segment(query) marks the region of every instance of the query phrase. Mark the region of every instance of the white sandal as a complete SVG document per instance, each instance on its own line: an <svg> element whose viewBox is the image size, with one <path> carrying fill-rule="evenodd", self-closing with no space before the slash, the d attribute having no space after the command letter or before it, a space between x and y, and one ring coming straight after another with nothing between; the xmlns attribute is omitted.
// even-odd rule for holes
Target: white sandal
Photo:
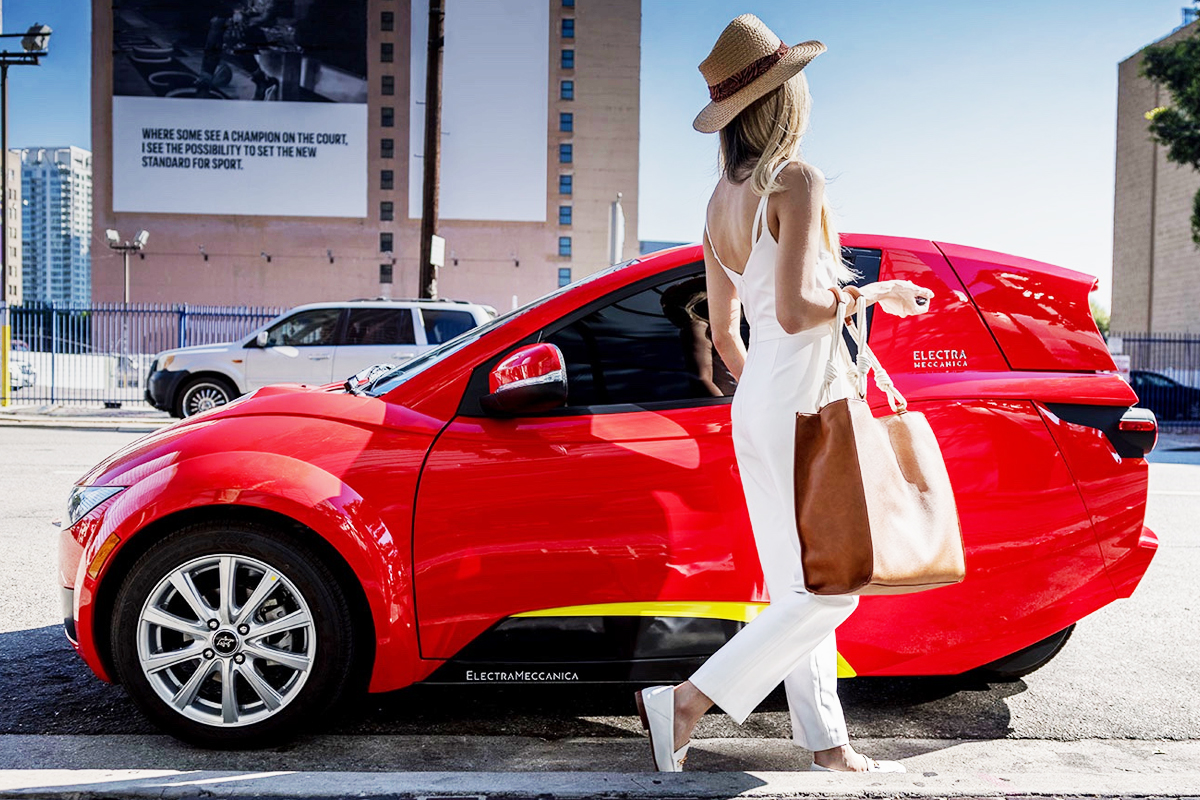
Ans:
<svg viewBox="0 0 1200 800"><path fill-rule="evenodd" d="M894 761L876 761L864 755L868 766L867 772L879 772L906 773L906 769L900 762ZM844 772L849 773L854 772L849 770L837 770L822 766L814 762L810 765L810 771Z"/></svg>
<svg viewBox="0 0 1200 800"><path fill-rule="evenodd" d="M657 686L646 688L634 694L643 727L648 732L655 769L661 772L681 772L691 743L686 744L677 751L672 752L674 737L674 686Z"/></svg>

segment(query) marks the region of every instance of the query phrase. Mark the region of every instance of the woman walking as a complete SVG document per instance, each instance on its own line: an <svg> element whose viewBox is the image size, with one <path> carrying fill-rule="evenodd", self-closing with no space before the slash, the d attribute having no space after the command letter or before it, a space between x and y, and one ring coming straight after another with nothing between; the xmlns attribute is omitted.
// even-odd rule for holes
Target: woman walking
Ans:
<svg viewBox="0 0 1200 800"><path fill-rule="evenodd" d="M794 428L796 411L815 412L832 335L839 299L846 295L850 314L878 301L884 311L902 316L928 311L933 292L908 281L881 281L858 288L841 286L857 277L841 261L837 234L832 226L821 172L799 160L800 140L806 129L811 101L802 67L826 49L819 41L787 46L756 17L747 13L731 21L699 68L709 87L712 102L697 116L693 126L704 133L719 132L721 177L708 206L704 239L708 304L713 343L738 382L731 409L734 447L751 523L771 603L682 685L645 688L635 696L649 734L655 766L661 771L681 771L693 726L714 703L740 723L782 681L785 685L795 744L813 751L813 770L904 772L899 762L873 761L852 749L836 688L837 654L833 630L856 609L857 596L818 596L806 592L794 513ZM830 400L851 395L844 368L834 383ZM741 343L739 300L751 327L749 349Z"/></svg>

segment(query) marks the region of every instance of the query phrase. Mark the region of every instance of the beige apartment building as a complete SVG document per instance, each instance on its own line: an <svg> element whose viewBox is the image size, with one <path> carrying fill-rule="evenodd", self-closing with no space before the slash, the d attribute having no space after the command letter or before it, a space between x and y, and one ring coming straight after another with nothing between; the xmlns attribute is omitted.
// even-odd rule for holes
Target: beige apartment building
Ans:
<svg viewBox="0 0 1200 800"><path fill-rule="evenodd" d="M93 82L94 222L91 295L99 303L122 299L123 259L104 245L105 229L116 229L124 242L144 228L150 239L130 268L132 302L290 306L306 302L381 296L414 297L418 294L421 159L427 0L320 0L279 6L307 19L275 19L272 0L244 4L259 17L232 17L217 0L93 0ZM491 304L502 312L609 265L611 208L619 193L624 217L623 257L637 256L641 0L446 0L439 235L447 240L438 296Z"/></svg>
<svg viewBox="0 0 1200 800"><path fill-rule="evenodd" d="M22 186L21 151L9 150L6 156L5 168L7 172L7 195L0 207L4 210L3 245L7 257L6 266L6 286L0 288L8 303L15 306L22 304L24 297L22 275L23 271L22 252Z"/></svg>
<svg viewBox="0 0 1200 800"><path fill-rule="evenodd" d="M1141 52L1120 63L1118 71L1118 95L1111 330L1115 332L1200 332L1200 251L1191 239L1190 218L1195 194L1200 188L1200 172L1168 161L1165 148L1151 141L1145 113L1170 103L1169 91L1140 76ZM1179 29L1155 44L1171 43L1200 33L1200 20Z"/></svg>

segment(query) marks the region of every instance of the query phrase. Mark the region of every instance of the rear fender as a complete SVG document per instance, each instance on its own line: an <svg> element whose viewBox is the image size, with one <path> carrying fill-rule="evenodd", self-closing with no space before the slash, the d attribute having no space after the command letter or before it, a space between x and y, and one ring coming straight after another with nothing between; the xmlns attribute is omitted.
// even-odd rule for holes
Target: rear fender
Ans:
<svg viewBox="0 0 1200 800"><path fill-rule="evenodd" d="M332 546L358 581L370 610L375 640L375 657L370 690L383 691L412 683L418 657L413 615L410 560L377 514L358 493L335 476L308 463L277 454L257 452L220 452L174 462L141 478L113 500L102 515L101 530L81 559L76 577L76 617L82 654L99 654L106 637L96 635L94 614L98 588L112 574L117 579L151 543L145 537L159 537L194 518L194 513L221 508L257 509L286 517L310 529ZM92 576L87 568L101 544L114 534L120 542L98 573ZM399 540L409 539L405 531Z"/></svg>

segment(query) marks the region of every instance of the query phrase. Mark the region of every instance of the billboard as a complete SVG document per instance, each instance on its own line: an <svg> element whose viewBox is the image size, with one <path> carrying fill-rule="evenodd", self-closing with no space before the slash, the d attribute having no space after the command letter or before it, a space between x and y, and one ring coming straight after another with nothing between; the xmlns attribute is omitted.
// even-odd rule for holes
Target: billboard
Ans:
<svg viewBox="0 0 1200 800"><path fill-rule="evenodd" d="M209 214L348 217L367 216L367 105L366 0L114 0L112 130L113 211Z"/></svg>

